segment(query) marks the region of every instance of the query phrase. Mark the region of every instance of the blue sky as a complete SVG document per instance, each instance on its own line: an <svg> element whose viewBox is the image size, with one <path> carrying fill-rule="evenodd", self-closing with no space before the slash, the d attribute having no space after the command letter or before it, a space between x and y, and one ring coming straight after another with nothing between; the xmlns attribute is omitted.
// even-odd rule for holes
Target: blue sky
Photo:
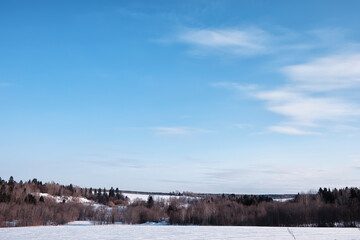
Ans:
<svg viewBox="0 0 360 240"><path fill-rule="evenodd" d="M106 187L115 186L121 189L149 191L178 191L244 193L294 193L326 187L358 186L360 179L360 31L359 1L94 1L18 1L0 0L0 176L6 179L12 175L18 180L37 179L89 187Z"/></svg>

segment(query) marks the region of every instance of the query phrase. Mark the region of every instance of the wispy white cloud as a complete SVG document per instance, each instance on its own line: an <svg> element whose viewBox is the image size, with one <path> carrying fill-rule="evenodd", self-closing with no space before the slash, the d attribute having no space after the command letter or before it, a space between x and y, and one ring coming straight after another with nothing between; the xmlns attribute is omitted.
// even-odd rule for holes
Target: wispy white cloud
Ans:
<svg viewBox="0 0 360 240"><path fill-rule="evenodd" d="M268 129L269 131L283 134L296 135L317 135L320 134L316 132L306 131L302 130L296 127L290 126L278 125L280 126L270 126Z"/></svg>
<svg viewBox="0 0 360 240"><path fill-rule="evenodd" d="M180 42L190 45L190 53L195 54L221 54L237 56L249 56L269 54L283 54L287 55L291 54L292 58L296 58L300 55L303 56L305 52L322 49L336 49L349 50L360 49L359 44L353 43L342 44L347 33L342 29L334 29L330 28L324 29L316 29L300 33L287 29L275 26L266 30L256 26L244 28L232 27L234 28L183 28L172 38L167 37L157 41L164 43ZM298 54L300 52L303 54Z"/></svg>
<svg viewBox="0 0 360 240"><path fill-rule="evenodd" d="M247 91L256 90L257 88L257 86L253 84L240 84L232 82L215 82L210 85L213 87L219 87L223 88L234 89L243 91Z"/></svg>
<svg viewBox="0 0 360 240"><path fill-rule="evenodd" d="M347 131L355 132L359 132L360 130L360 128L359 127L355 127L350 125L340 124L336 125L335 124L332 128L332 130L340 132Z"/></svg>
<svg viewBox="0 0 360 240"><path fill-rule="evenodd" d="M178 41L180 41L192 45L201 51L209 51L213 53L220 52L224 52L233 54L238 55L248 55L263 54L268 51L267 44L270 40L270 35L266 32L260 29L256 28L248 28L246 29L187 29L181 32L178 36Z"/></svg>
<svg viewBox="0 0 360 240"><path fill-rule="evenodd" d="M264 46L260 43L263 42L264 36L264 31L257 29L240 30L230 29L225 30L223 29L216 29L214 30L189 30L179 37L186 42L200 45L212 47L225 46L233 46L245 48L256 49L262 49Z"/></svg>
<svg viewBox="0 0 360 240"><path fill-rule="evenodd" d="M159 135L189 135L205 133L210 133L211 131L209 130L198 128L185 127L181 126L176 126L178 127L154 127L153 130L155 130L156 134Z"/></svg>
<svg viewBox="0 0 360 240"><path fill-rule="evenodd" d="M274 31L265 31L259 28L199 29L185 29L178 36L179 41L189 44L196 51L211 53L219 53L245 55L291 53L307 50L315 49L324 51L324 49L341 51L344 53L314 58L298 64L286 64L278 69L286 78L285 83L271 89L263 89L259 86L251 84L241 84L230 82L216 82L211 86L232 89L244 92L250 97L264 101L267 110L284 117L283 121L267 128L268 132L275 132L296 135L318 134L320 127L329 129L333 125L346 125L350 122L359 121L360 113L360 106L354 98L357 98L356 90L360 88L360 52L357 43L350 43L351 48L345 47L346 30L330 28L308 31L301 34L285 29Z"/></svg>
<svg viewBox="0 0 360 240"><path fill-rule="evenodd" d="M254 97L266 101L266 108L270 111L290 118L289 120L295 123L303 125L314 125L320 121L348 121L353 117L360 116L360 108L355 103L340 97L320 97L310 96L310 94L305 92L301 93L295 93L290 89L283 89L279 90L261 91L253 94Z"/></svg>
<svg viewBox="0 0 360 240"><path fill-rule="evenodd" d="M313 29L309 31L298 32L278 26L268 26L266 28L254 25L248 27L204 28L184 28L178 29L174 35L169 35L156 41L164 44L179 43L183 43L189 46L189 53L198 56L210 55L233 56L247 57L271 54L281 56L277 61L301 59L305 56L313 55L330 51L335 52L355 52L360 51L360 44L356 42L346 41L346 38L351 35L351 31L345 29L335 28L331 28Z"/></svg>
<svg viewBox="0 0 360 240"><path fill-rule="evenodd" d="M331 128L331 126L348 125L349 122L356 122L360 120L360 106L357 101L359 96L350 93L360 89L360 54L344 54L342 55L335 55L316 59L301 64L285 66L280 70L287 78L286 82L274 89L267 90L263 90L258 87L248 87L234 83L218 83L212 85L244 91L250 97L264 101L266 109L269 111L283 116L286 119L281 123L268 127L268 131L286 134L299 135L319 134L319 127Z"/></svg>
<svg viewBox="0 0 360 240"><path fill-rule="evenodd" d="M346 55L337 55L316 59L310 62L302 64L288 66L283 68L283 71L290 79L297 88L309 91L330 91L356 87L360 87L360 54L348 54Z"/></svg>

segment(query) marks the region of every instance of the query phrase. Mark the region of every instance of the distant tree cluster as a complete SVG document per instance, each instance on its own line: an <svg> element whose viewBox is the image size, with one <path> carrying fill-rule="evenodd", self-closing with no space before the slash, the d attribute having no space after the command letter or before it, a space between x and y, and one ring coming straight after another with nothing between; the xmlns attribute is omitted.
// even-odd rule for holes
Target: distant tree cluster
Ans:
<svg viewBox="0 0 360 240"><path fill-rule="evenodd" d="M46 198L37 194L38 193L46 193L61 196L80 196L80 190L71 186L61 186L58 184L53 183L45 184L35 179L27 182L16 182L11 176L8 182L5 181L0 178L0 227L13 226L30 226L39 225L62 224L79 219L85 219L92 215L93 209L91 206L87 206L80 203L72 202L65 202L57 203L54 199Z"/></svg>
<svg viewBox="0 0 360 240"><path fill-rule="evenodd" d="M57 224L64 224L71 221L78 220L91 220L108 223L113 222L109 217L112 214L109 208L119 205L127 205L128 201L117 188L108 190L104 189L80 188L71 184L66 186L57 184L53 182L49 183L43 183L35 179L24 182L22 181L17 182L11 176L7 182L0 178L0 227L9 226L25 226ZM96 208L88 204L84 204L74 201L67 201L71 197L76 198L83 197L105 206ZM54 197L62 197L60 202L51 197L47 197L43 194L47 194Z"/></svg>
<svg viewBox="0 0 360 240"><path fill-rule="evenodd" d="M173 199L170 203L167 212L169 216L169 222L172 224L184 224L207 225L255 225L254 220L265 210L261 206L265 203L272 203L272 199L265 196L246 195L238 196L233 194L229 195L223 195L219 196L211 196L194 199L189 202L183 201L186 199Z"/></svg>
<svg viewBox="0 0 360 240"><path fill-rule="evenodd" d="M332 189L320 188L317 194L297 194L294 200L283 202L277 202L265 196L252 196L246 195L238 197L233 195L198 198L188 203L173 199L170 203L167 213L171 224L221 225L250 226L334 226L338 225L343 226L355 226L360 223L360 191L358 188Z"/></svg>
<svg viewBox="0 0 360 240"><path fill-rule="evenodd" d="M55 183L43 183L35 179L24 182L16 182L11 176L8 181L0 179L0 227L13 226L24 226L58 224L64 224L70 221L79 220L89 220L97 224L108 224L119 222L130 224L165 221L170 224L189 225L187 224L203 225L267 226L338 226L354 226L360 223L360 190L356 188L332 189L322 188L315 194L297 194L293 200L285 202L278 202L267 196L226 194L210 195L191 193L178 193L168 201L162 200L156 200L151 196L145 201L138 200L131 203L121 192L118 188L103 189L81 188L71 184L66 186ZM81 197L86 198L98 204L96 206L68 200ZM62 201L56 201L53 196L60 196Z"/></svg>
<svg viewBox="0 0 360 240"><path fill-rule="evenodd" d="M92 188L88 189L87 188L83 189L82 190L82 196L90 200L92 200L98 203L110 206L111 207L118 205L125 205L128 203L128 199L125 198L118 188L114 189L112 186L108 192L105 188L103 189L99 188L94 190Z"/></svg>

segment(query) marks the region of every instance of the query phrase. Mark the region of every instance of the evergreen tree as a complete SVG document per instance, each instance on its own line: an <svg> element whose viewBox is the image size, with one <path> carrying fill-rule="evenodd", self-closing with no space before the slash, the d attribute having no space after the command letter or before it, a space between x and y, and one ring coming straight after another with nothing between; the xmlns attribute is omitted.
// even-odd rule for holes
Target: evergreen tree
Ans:
<svg viewBox="0 0 360 240"><path fill-rule="evenodd" d="M109 196L110 198L115 197L115 192L112 186L109 191Z"/></svg>
<svg viewBox="0 0 360 240"><path fill-rule="evenodd" d="M147 204L147 208L152 208L154 205L154 201L152 196L151 195L148 197Z"/></svg>

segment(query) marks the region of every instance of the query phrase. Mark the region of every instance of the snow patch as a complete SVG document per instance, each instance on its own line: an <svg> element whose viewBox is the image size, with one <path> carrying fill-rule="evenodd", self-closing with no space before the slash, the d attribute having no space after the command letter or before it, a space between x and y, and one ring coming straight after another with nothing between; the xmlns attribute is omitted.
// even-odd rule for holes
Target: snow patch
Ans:
<svg viewBox="0 0 360 240"><path fill-rule="evenodd" d="M63 196L54 196L47 193L35 193L33 194L39 197L42 197L55 200L57 203L66 202L76 202L86 204L94 204L94 202L85 198L81 197Z"/></svg>
<svg viewBox="0 0 360 240"><path fill-rule="evenodd" d="M72 221L74 222L70 222L66 224L64 225L66 226L90 226L95 225L90 221Z"/></svg>
<svg viewBox="0 0 360 240"><path fill-rule="evenodd" d="M293 198L274 198L273 201L278 202L285 202L290 201L295 199Z"/></svg>
<svg viewBox="0 0 360 240"><path fill-rule="evenodd" d="M162 201L162 200L166 201L170 201L171 199L188 198L192 198L194 197L189 197L172 195L148 194L132 193L122 192L123 195L129 199L130 203L132 203L137 200L146 201L148 200L149 196L152 196L154 201Z"/></svg>

